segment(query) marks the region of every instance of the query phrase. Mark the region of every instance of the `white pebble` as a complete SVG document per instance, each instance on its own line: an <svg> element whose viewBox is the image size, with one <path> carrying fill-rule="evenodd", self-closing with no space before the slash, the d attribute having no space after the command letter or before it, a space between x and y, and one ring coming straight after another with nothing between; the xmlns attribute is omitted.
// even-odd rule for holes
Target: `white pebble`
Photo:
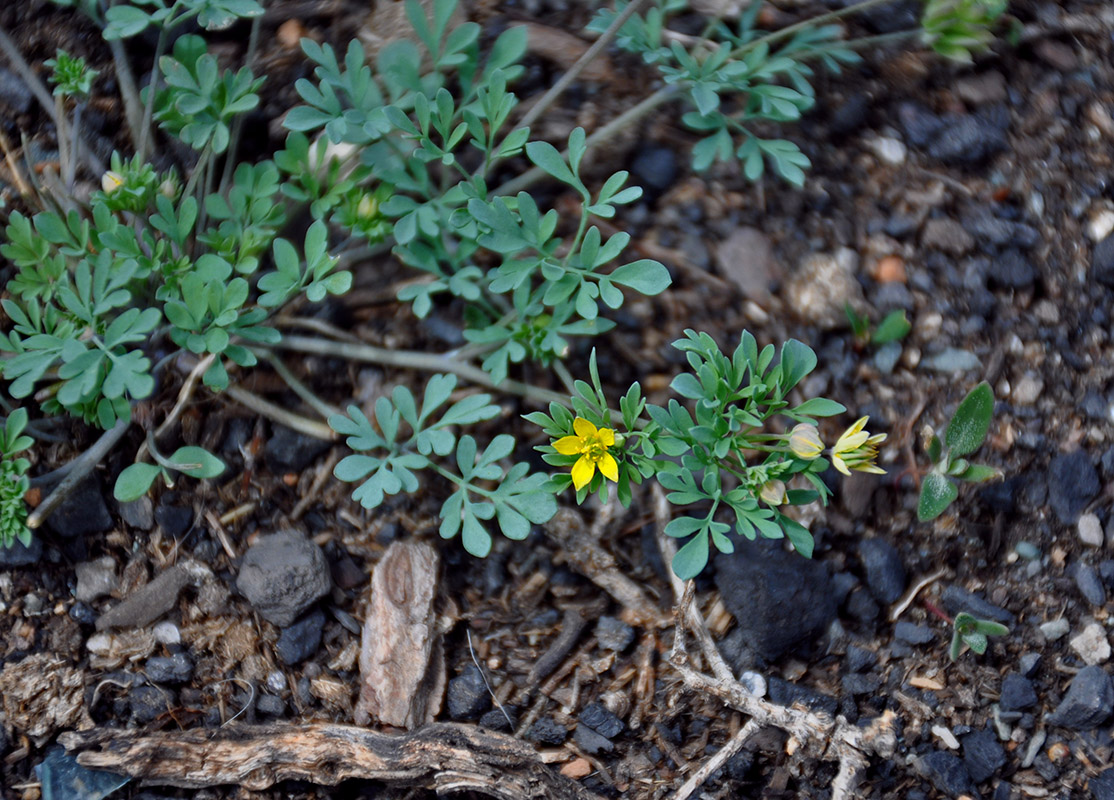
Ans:
<svg viewBox="0 0 1114 800"><path fill-rule="evenodd" d="M931 728L932 733L938 737L947 748L955 750L959 748L960 744L950 729L940 725L936 725Z"/></svg>
<svg viewBox="0 0 1114 800"><path fill-rule="evenodd" d="M1016 404L1025 406L1033 404L1039 397L1043 389L1043 380L1031 373L1026 373L1016 384L1013 388L1010 396L1012 401Z"/></svg>
<svg viewBox="0 0 1114 800"><path fill-rule="evenodd" d="M1097 516L1092 513L1087 513L1080 517L1077 524L1078 532L1081 541L1086 545L1093 547L1101 547L1104 540L1104 535L1101 524Z"/></svg>
<svg viewBox="0 0 1114 800"><path fill-rule="evenodd" d="M281 671L276 670L269 673L266 680L267 688L276 694L285 691L287 687L287 680L285 676Z"/></svg>
<svg viewBox="0 0 1114 800"><path fill-rule="evenodd" d="M890 137L879 137L866 142L883 163L893 166L901 165L906 160L907 150L904 144L897 139Z"/></svg>
<svg viewBox="0 0 1114 800"><path fill-rule="evenodd" d="M1102 664L1110 658L1111 648L1105 631L1102 626L1095 622L1091 622L1077 635L1070 640L1070 644L1088 666Z"/></svg>
<svg viewBox="0 0 1114 800"><path fill-rule="evenodd" d="M164 645L177 645L181 643L181 634L179 628L174 623L167 621L163 621L154 626L153 634L157 642Z"/></svg>
<svg viewBox="0 0 1114 800"><path fill-rule="evenodd" d="M1070 624L1067 619L1062 617L1039 625L1039 629L1048 641L1055 641L1061 638L1069 632L1070 628Z"/></svg>
<svg viewBox="0 0 1114 800"><path fill-rule="evenodd" d="M1114 210L1106 209L1101 209L1092 215L1086 226L1086 231L1088 238L1095 242L1100 242L1114 231Z"/></svg>

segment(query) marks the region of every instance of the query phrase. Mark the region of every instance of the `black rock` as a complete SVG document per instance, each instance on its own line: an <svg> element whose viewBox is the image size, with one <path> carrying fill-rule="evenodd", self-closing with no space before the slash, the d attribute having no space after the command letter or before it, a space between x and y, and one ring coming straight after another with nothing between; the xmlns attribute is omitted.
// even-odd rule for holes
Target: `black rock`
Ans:
<svg viewBox="0 0 1114 800"><path fill-rule="evenodd" d="M137 724L146 724L151 722L170 711L175 705L175 698L173 692L164 688L153 686L139 686L129 690L128 697L132 718Z"/></svg>
<svg viewBox="0 0 1114 800"><path fill-rule="evenodd" d="M79 484L73 492L67 496L47 519L47 523L54 532L63 538L86 537L110 530L113 525L113 520L106 505L98 480L95 476L91 476Z"/></svg>
<svg viewBox="0 0 1114 800"><path fill-rule="evenodd" d="M1096 777L1090 780L1088 786L1093 800L1114 800L1114 767L1106 770Z"/></svg>
<svg viewBox="0 0 1114 800"><path fill-rule="evenodd" d="M1085 666L1072 680L1067 693L1054 712L1044 718L1049 724L1076 730L1086 730L1093 729L1107 720L1114 711L1114 686L1110 677L1101 666Z"/></svg>
<svg viewBox="0 0 1114 800"><path fill-rule="evenodd" d="M281 717L285 715L286 707L285 701L281 698L277 696L269 694L263 694L259 698L256 704L256 710L258 714L267 717Z"/></svg>
<svg viewBox="0 0 1114 800"><path fill-rule="evenodd" d="M612 616L601 616L597 623L595 633L600 647L617 652L622 652L630 645L635 636L635 631L631 626Z"/></svg>
<svg viewBox="0 0 1114 800"><path fill-rule="evenodd" d="M979 730L962 737L961 742L963 753L963 758L970 776L975 783L981 783L989 778L1006 763L1006 754L996 735L988 730Z"/></svg>
<svg viewBox="0 0 1114 800"><path fill-rule="evenodd" d="M603 736L593 729L580 723L576 728L574 734L574 740L579 747L588 754L593 755L603 752L611 752L614 746L610 740Z"/></svg>
<svg viewBox="0 0 1114 800"><path fill-rule="evenodd" d="M43 554L43 543L38 537L33 537L30 544L26 546L15 540L9 548L0 547L0 567L17 567L33 565L39 562Z"/></svg>
<svg viewBox="0 0 1114 800"><path fill-rule="evenodd" d="M34 96L24 81L18 75L0 67L0 102L6 105L13 111L19 114L27 113L31 108Z"/></svg>
<svg viewBox="0 0 1114 800"><path fill-rule="evenodd" d="M930 643L937 639L937 634L928 626L916 624L904 621L899 621L894 628L894 635L896 639L911 644L918 645Z"/></svg>
<svg viewBox="0 0 1114 800"><path fill-rule="evenodd" d="M899 552L888 542L880 538L863 539L859 545L859 555L863 565L867 584L872 594L880 603L889 604L899 600L905 588L906 574Z"/></svg>
<svg viewBox="0 0 1114 800"><path fill-rule="evenodd" d="M124 503L117 502L117 509L122 520L129 526L142 530L151 530L155 524L152 500L149 496L144 495L136 500Z"/></svg>
<svg viewBox="0 0 1114 800"><path fill-rule="evenodd" d="M1012 785L1008 782L1003 780L998 782L993 793L991 800L1011 800L1012 796Z"/></svg>
<svg viewBox="0 0 1114 800"><path fill-rule="evenodd" d="M68 611L70 618L82 625L91 626L95 624L98 614L88 603L78 601L74 603Z"/></svg>
<svg viewBox="0 0 1114 800"><path fill-rule="evenodd" d="M870 674L851 673L843 676L841 680L841 686L844 692L849 695L855 696L873 693L877 691L881 684L881 677L874 674Z"/></svg>
<svg viewBox="0 0 1114 800"><path fill-rule="evenodd" d="M591 728L607 739L612 739L624 730L625 726L622 720L599 703L594 702L585 707L578 717L578 722Z"/></svg>
<svg viewBox="0 0 1114 800"><path fill-rule="evenodd" d="M145 670L148 679L157 684L179 685L188 682L192 676L194 665L185 653L177 653L168 657L157 656L147 659Z"/></svg>
<svg viewBox="0 0 1114 800"><path fill-rule="evenodd" d="M838 710L839 704L836 698L799 684L793 684L776 677L767 677L767 696L769 700L780 705L791 706L795 703L799 703L814 711L822 711L834 716Z"/></svg>
<svg viewBox="0 0 1114 800"><path fill-rule="evenodd" d="M864 590L852 592L846 604L847 612L856 620L863 624L868 625L877 619L881 610L869 592Z"/></svg>
<svg viewBox="0 0 1114 800"><path fill-rule="evenodd" d="M567 729L548 716L543 716L532 725L527 736L529 740L537 744L554 746L563 744L569 735Z"/></svg>
<svg viewBox="0 0 1114 800"><path fill-rule="evenodd" d="M1034 247L1040 240L1039 231L1031 226L996 216L984 210L976 210L969 214L965 214L961 220L963 226L980 244L1001 247L1016 247L1027 249Z"/></svg>
<svg viewBox="0 0 1114 800"><path fill-rule="evenodd" d="M936 137L946 124L942 118L916 103L904 102L897 109L898 118L908 143L917 147L925 147Z"/></svg>
<svg viewBox="0 0 1114 800"><path fill-rule="evenodd" d="M868 113L871 106L871 100L865 93L859 92L852 95L845 101L833 110L829 119L829 132L836 136L843 136L858 130L866 123Z"/></svg>
<svg viewBox="0 0 1114 800"><path fill-rule="evenodd" d="M981 166L992 156L1006 149L1008 144L1004 128L1000 126L1000 121L992 116L963 114L964 115L948 115L945 119L945 124L927 147L927 152L932 158L951 164L961 166Z"/></svg>
<svg viewBox="0 0 1114 800"><path fill-rule="evenodd" d="M1106 592L1103 583L1094 567L1084 562L1076 562L1072 570L1073 578L1080 593L1091 605L1102 606L1106 601Z"/></svg>
<svg viewBox="0 0 1114 800"><path fill-rule="evenodd" d="M475 719L490 708L491 696L480 670L474 664L468 664L460 675L449 681L447 692L447 707L451 718L455 720L466 720Z"/></svg>
<svg viewBox="0 0 1114 800"><path fill-rule="evenodd" d="M1110 234L1095 246L1093 253L1091 275L1093 279L1105 285L1114 287L1114 234Z"/></svg>
<svg viewBox="0 0 1114 800"><path fill-rule="evenodd" d="M656 144L647 144L638 150L631 163L630 170L632 177L631 184L642 187L645 197L652 201L670 189L676 180L678 172L678 158L674 149L668 146Z"/></svg>
<svg viewBox="0 0 1114 800"><path fill-rule="evenodd" d="M1069 526L1075 524L1083 510L1098 493L1100 489L1099 477L1087 453L1081 450L1059 455L1050 462L1048 469L1048 502L1061 523Z"/></svg>
<svg viewBox="0 0 1114 800"><path fill-rule="evenodd" d="M1030 679L1034 677L1040 664L1041 658L1040 653L1029 652L1021 655L1018 661L1018 668L1022 676Z"/></svg>
<svg viewBox="0 0 1114 800"><path fill-rule="evenodd" d="M1101 393L1093 389L1089 389L1085 393L1080 405L1080 409L1092 419L1097 420L1107 420L1110 408L1110 404L1107 398Z"/></svg>
<svg viewBox="0 0 1114 800"><path fill-rule="evenodd" d="M954 615L964 611L978 617L997 621L1011 628L1015 622L1015 616L1008 611L992 604L978 596L953 585L948 585L943 591L942 600L948 611Z"/></svg>
<svg viewBox="0 0 1114 800"><path fill-rule="evenodd" d="M831 580L823 564L784 550L779 541L740 542L733 554L720 554L715 558L716 571L715 580L729 612L735 617L739 629L746 631L748 643L761 658L773 660L794 649L810 642L826 629L836 615L836 605L831 589Z"/></svg>
<svg viewBox="0 0 1114 800"><path fill-rule="evenodd" d="M517 723L517 707L507 705L502 708L495 708L488 711L481 716L479 720L479 725L484 728L496 731L511 731Z"/></svg>
<svg viewBox="0 0 1114 800"><path fill-rule="evenodd" d="M1104 585L1108 589L1114 589L1114 560L1103 560L1098 566L1098 574Z"/></svg>
<svg viewBox="0 0 1114 800"><path fill-rule="evenodd" d="M1032 681L1020 674L1011 672L1006 675L1001 684L999 704L1002 711L1018 711L1035 706L1038 700Z"/></svg>
<svg viewBox="0 0 1114 800"><path fill-rule="evenodd" d="M849 672L862 672L871 668L877 661L877 656L873 651L854 645L847 648L846 659L846 667Z"/></svg>
<svg viewBox="0 0 1114 800"><path fill-rule="evenodd" d="M172 538L177 538L186 534L194 522L194 510L187 506L168 503L164 497L154 511L154 518L162 530L163 534Z"/></svg>
<svg viewBox="0 0 1114 800"><path fill-rule="evenodd" d="M976 790L966 765L961 759L950 753L942 751L935 751L918 759L916 763L918 769L933 785L938 791L949 797L956 798L968 794L974 794Z"/></svg>
<svg viewBox="0 0 1114 800"><path fill-rule="evenodd" d="M274 425L271 437L267 442L264 451L267 464L273 473L278 474L303 471L319 456L331 447L331 443L317 438L308 436L281 425Z"/></svg>
<svg viewBox="0 0 1114 800"><path fill-rule="evenodd" d="M298 664L314 655L320 646L325 618L324 612L320 608L316 608L283 629L275 646L276 653L281 661L289 667Z"/></svg>
<svg viewBox="0 0 1114 800"><path fill-rule="evenodd" d="M1008 248L991 261L988 272L988 277L992 283L1002 287L1015 289L1028 287L1033 284L1038 276L1038 271L1029 258L1016 248Z"/></svg>

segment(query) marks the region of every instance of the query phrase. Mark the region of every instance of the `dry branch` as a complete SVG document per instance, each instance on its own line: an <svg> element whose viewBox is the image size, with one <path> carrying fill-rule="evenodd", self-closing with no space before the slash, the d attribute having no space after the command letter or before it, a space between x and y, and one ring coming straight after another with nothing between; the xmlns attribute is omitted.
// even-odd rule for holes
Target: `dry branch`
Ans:
<svg viewBox="0 0 1114 800"><path fill-rule="evenodd" d="M64 733L59 739L84 767L106 770L139 779L149 784L196 788L232 783L257 792L284 780L302 780L330 786L347 779L372 779L399 786L431 788L439 794L470 790L505 800L600 800L597 796L545 766L531 746L508 736L454 723L438 723L407 734L392 735L353 726L326 724L248 726L231 724L220 729L149 733L111 729Z"/></svg>

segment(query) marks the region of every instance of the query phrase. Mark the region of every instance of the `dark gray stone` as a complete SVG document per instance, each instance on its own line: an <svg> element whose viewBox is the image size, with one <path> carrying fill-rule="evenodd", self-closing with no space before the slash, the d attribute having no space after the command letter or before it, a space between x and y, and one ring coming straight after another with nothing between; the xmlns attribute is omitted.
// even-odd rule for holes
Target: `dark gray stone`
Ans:
<svg viewBox="0 0 1114 800"><path fill-rule="evenodd" d="M845 693L854 696L875 693L881 685L881 679L879 675L869 674L852 673L844 675L841 681L841 687Z"/></svg>
<svg viewBox="0 0 1114 800"><path fill-rule="evenodd" d="M610 740L600 734L592 728L582 724L578 724L574 733L574 741L582 750L591 755L595 755L604 752L610 752L615 748Z"/></svg>
<svg viewBox="0 0 1114 800"><path fill-rule="evenodd" d="M154 511L154 518L164 534L172 538L177 538L185 535L193 525L194 517L194 510L188 506L175 504L163 498Z"/></svg>
<svg viewBox="0 0 1114 800"><path fill-rule="evenodd" d="M256 710L259 715L266 717L281 717L285 715L286 709L285 701L281 698L275 695L267 694L263 694L259 698L256 704Z"/></svg>
<svg viewBox="0 0 1114 800"><path fill-rule="evenodd" d="M863 566L867 584L872 594L880 603L889 604L896 602L904 592L906 580L906 573L899 553L889 542L878 538L861 540L859 547L859 553Z"/></svg>
<svg viewBox="0 0 1114 800"><path fill-rule="evenodd" d="M1099 477L1087 453L1081 449L1073 452L1059 455L1052 459L1048 468L1048 501L1060 522L1065 525L1075 525L1083 510L1098 493L1100 489Z"/></svg>
<svg viewBox="0 0 1114 800"><path fill-rule="evenodd" d="M1015 289L1024 288L1032 285L1037 278L1039 274L1035 266L1026 255L1016 248L1009 248L1002 252L990 262L987 275L991 282L1002 287Z"/></svg>
<svg viewBox="0 0 1114 800"><path fill-rule="evenodd" d="M95 624L97 617L97 613L88 603L78 602L74 603L70 608L69 615L72 619L82 625L91 625Z"/></svg>
<svg viewBox="0 0 1114 800"><path fill-rule="evenodd" d="M1106 601L1106 592L1103 583L1094 567L1084 562L1076 562L1072 570L1072 574L1077 588L1086 601L1093 605L1100 606L1104 605Z"/></svg>
<svg viewBox="0 0 1114 800"><path fill-rule="evenodd" d="M1085 393L1080 405L1080 409L1090 418L1097 421L1104 421L1107 419L1111 405L1108 399L1100 392L1093 389L1088 389Z"/></svg>
<svg viewBox="0 0 1114 800"><path fill-rule="evenodd" d="M264 451L266 462L273 473L302 472L322 454L331 447L331 443L314 437L307 436L284 426L274 424L271 437L267 442Z"/></svg>
<svg viewBox="0 0 1114 800"><path fill-rule="evenodd" d="M43 543L38 537L33 537L30 544L26 546L15 540L9 548L0 547L0 567L16 567L29 566L37 563L41 560L43 553Z"/></svg>
<svg viewBox="0 0 1114 800"><path fill-rule="evenodd" d="M813 640L825 630L836 615L836 606L831 589L831 580L823 564L784 550L779 541L765 541L738 543L734 554L720 554L715 558L716 571L715 580L729 612L735 617L738 627L746 632L747 640L754 652L765 659L772 660Z"/></svg>
<svg viewBox="0 0 1114 800"><path fill-rule="evenodd" d="M1114 800L1114 768L1106 770L1096 777L1090 780L1088 786L1093 800Z"/></svg>
<svg viewBox="0 0 1114 800"><path fill-rule="evenodd" d="M622 720L599 703L589 703L578 716L578 722L591 728L606 738L612 739L623 731L625 726Z"/></svg>
<svg viewBox="0 0 1114 800"><path fill-rule="evenodd" d="M951 798L958 798L962 795L974 794L976 790L966 765L959 757L945 751L935 751L916 760L916 767L932 784L938 791Z"/></svg>
<svg viewBox="0 0 1114 800"><path fill-rule="evenodd" d="M170 711L175 706L175 697L172 691L164 688L153 686L139 686L130 690L128 694L128 700L133 721L138 724L148 724Z"/></svg>
<svg viewBox="0 0 1114 800"><path fill-rule="evenodd" d="M862 672L871 668L877 661L877 655L872 651L852 644L847 650L846 657L846 667L849 672Z"/></svg>
<svg viewBox="0 0 1114 800"><path fill-rule="evenodd" d="M117 509L123 521L131 527L147 531L152 529L154 525L154 513L152 500L149 496L145 495L135 500L124 503L117 503Z"/></svg>
<svg viewBox="0 0 1114 800"><path fill-rule="evenodd" d="M847 612L856 620L865 625L869 625L879 618L881 610L867 589L852 592L846 604Z"/></svg>
<svg viewBox="0 0 1114 800"><path fill-rule="evenodd" d="M1004 711L1018 711L1035 706L1039 701L1032 681L1020 674L1012 672L1006 675L1001 683L999 706Z"/></svg>
<svg viewBox="0 0 1114 800"><path fill-rule="evenodd" d="M449 681L447 692L447 707L451 718L455 720L468 720L475 719L489 709L491 704L491 697L481 672L474 664L468 664L460 675Z"/></svg>
<svg viewBox="0 0 1114 800"><path fill-rule="evenodd" d="M496 731L504 731L509 732L513 730L518 721L517 708L509 705L502 708L493 708L482 715L479 720L479 725L484 728Z"/></svg>
<svg viewBox="0 0 1114 800"><path fill-rule="evenodd" d="M972 213L962 215L961 224L980 244L1001 247L1019 247L1027 250L1040 242L1040 235L1037 229L1023 223L1007 220L983 210L977 210Z"/></svg>
<svg viewBox="0 0 1114 800"><path fill-rule="evenodd" d="M848 97L845 101L834 108L829 119L829 132L836 136L844 136L857 130L865 124L871 105L871 100L865 93L857 92Z"/></svg>
<svg viewBox="0 0 1114 800"><path fill-rule="evenodd" d="M964 761L971 779L976 783L981 783L989 778L1006 763L1006 754L1004 749L993 732L986 730L979 730L962 737L961 742Z"/></svg>
<svg viewBox="0 0 1114 800"><path fill-rule="evenodd" d="M836 698L802 685L790 683L779 678L767 677L767 696L770 701L780 705L791 706L797 702L814 711L822 711L834 716L839 708L839 704Z"/></svg>
<svg viewBox="0 0 1114 800"><path fill-rule="evenodd" d="M635 636L635 632L633 628L615 617L609 616L602 616L598 621L595 631L598 643L603 649L622 652L631 644Z"/></svg>
<svg viewBox="0 0 1114 800"><path fill-rule="evenodd" d="M276 644L275 650L279 658L284 664L291 666L301 663L315 654L320 645L325 618L324 612L320 608L315 608L289 626L283 629Z"/></svg>
<svg viewBox="0 0 1114 800"><path fill-rule="evenodd" d="M178 685L188 682L192 676L194 665L186 653L177 653L168 657L158 656L152 657L147 660L145 669L148 679L157 684Z"/></svg>
<svg viewBox="0 0 1114 800"><path fill-rule="evenodd" d="M1006 149L1008 144L1005 133L998 120L989 115L950 115L945 118L945 124L927 147L928 156L943 162L959 166L982 166L994 155Z"/></svg>
<svg viewBox="0 0 1114 800"><path fill-rule="evenodd" d="M899 621L894 628L894 635L896 639L911 644L918 645L930 643L937 639L937 634L929 627L925 625L920 625L904 621Z"/></svg>
<svg viewBox="0 0 1114 800"><path fill-rule="evenodd" d="M286 531L260 538L245 554L237 581L237 587L264 619L280 627L287 627L316 600L329 592L331 585L330 569L323 552L319 547L296 532Z"/></svg>
<svg viewBox="0 0 1114 800"><path fill-rule="evenodd" d="M19 114L25 114L30 110L34 100L34 96L23 80L17 75L6 69L0 68L0 102Z"/></svg>
<svg viewBox="0 0 1114 800"><path fill-rule="evenodd" d="M941 597L947 610L953 615L964 611L980 618L990 619L1012 627L1016 621L1014 615L1008 611L992 604L977 595L973 594L953 585L947 585Z"/></svg>
<svg viewBox="0 0 1114 800"><path fill-rule="evenodd" d="M1012 785L1008 782L1003 780L998 782L993 793L991 800L1011 800L1012 796Z"/></svg>
<svg viewBox="0 0 1114 800"><path fill-rule="evenodd" d="M1110 234L1095 246L1093 253L1091 275L1093 279L1107 286L1114 287L1114 234Z"/></svg>
<svg viewBox="0 0 1114 800"><path fill-rule="evenodd" d="M114 522L106 505L98 480L95 475L81 482L73 492L67 496L47 519L47 524L55 533L64 538L87 537L110 530Z"/></svg>
<svg viewBox="0 0 1114 800"><path fill-rule="evenodd" d="M1041 660L1041 654L1032 652L1021 655L1018 661L1019 670L1021 675L1030 679L1035 676Z"/></svg>
<svg viewBox="0 0 1114 800"><path fill-rule="evenodd" d="M652 201L670 189L676 180L678 172L678 156L672 147L656 144L646 144L637 151L631 163L630 169L632 177L631 183L642 187L646 197Z"/></svg>
<svg viewBox="0 0 1114 800"><path fill-rule="evenodd" d="M543 716L532 725L528 734L527 738L536 744L557 746L564 743L568 735L567 729L555 721L549 716Z"/></svg>
<svg viewBox="0 0 1114 800"><path fill-rule="evenodd" d="M1101 666L1085 666L1073 679L1065 696L1053 713L1046 716L1045 720L1049 724L1076 730L1086 730L1093 729L1107 720L1114 711L1114 687L1109 676Z"/></svg>

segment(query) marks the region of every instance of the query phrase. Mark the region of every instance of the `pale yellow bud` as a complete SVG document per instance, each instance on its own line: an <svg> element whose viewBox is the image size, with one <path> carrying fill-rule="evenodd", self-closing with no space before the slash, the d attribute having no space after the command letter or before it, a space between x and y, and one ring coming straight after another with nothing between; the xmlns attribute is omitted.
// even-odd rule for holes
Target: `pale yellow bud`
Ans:
<svg viewBox="0 0 1114 800"><path fill-rule="evenodd" d="M110 194L123 185L124 181L123 177L115 171L109 170L104 173L101 181L102 189L105 194Z"/></svg>
<svg viewBox="0 0 1114 800"><path fill-rule="evenodd" d="M370 195L364 195L359 202L357 209L357 215L362 219L370 219L376 215L378 211L378 202L374 196Z"/></svg>
<svg viewBox="0 0 1114 800"><path fill-rule="evenodd" d="M779 480L771 480L764 484L761 488L759 495L760 499L769 505L775 506L783 504L787 497L785 484Z"/></svg>
<svg viewBox="0 0 1114 800"><path fill-rule="evenodd" d="M824 449L824 445L818 434L816 426L806 423L801 423L793 428L789 436L789 446L791 451L801 459L813 460L819 457Z"/></svg>

